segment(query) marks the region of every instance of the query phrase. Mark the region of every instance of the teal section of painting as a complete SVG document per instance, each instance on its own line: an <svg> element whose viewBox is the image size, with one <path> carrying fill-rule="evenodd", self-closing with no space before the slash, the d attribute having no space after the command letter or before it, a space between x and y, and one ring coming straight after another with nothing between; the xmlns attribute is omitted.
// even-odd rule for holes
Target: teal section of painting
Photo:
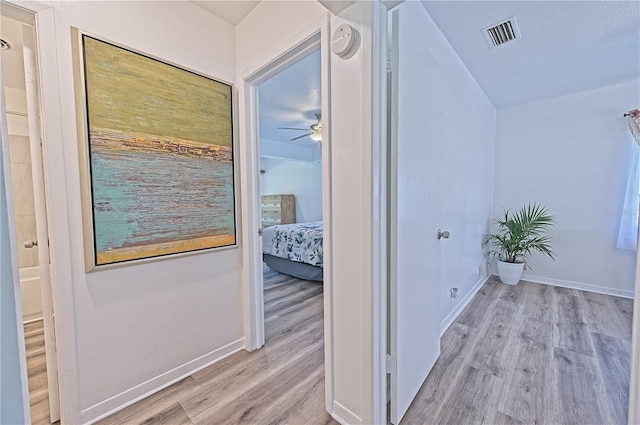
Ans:
<svg viewBox="0 0 640 425"><path fill-rule="evenodd" d="M90 37L83 37L93 224L93 241L97 265L230 245L236 243L232 139L231 86L213 80Z"/></svg>

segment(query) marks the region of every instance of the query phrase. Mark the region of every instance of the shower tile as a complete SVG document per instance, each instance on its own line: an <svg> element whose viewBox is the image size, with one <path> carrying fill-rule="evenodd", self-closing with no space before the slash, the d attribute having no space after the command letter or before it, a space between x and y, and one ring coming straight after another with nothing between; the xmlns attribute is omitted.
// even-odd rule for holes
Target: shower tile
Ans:
<svg viewBox="0 0 640 425"><path fill-rule="evenodd" d="M17 164L11 164L11 170L14 204L14 211L17 216L35 215L34 197L34 193L32 181L31 166L30 164L25 164L19 163Z"/></svg>
<svg viewBox="0 0 640 425"><path fill-rule="evenodd" d="M27 164L31 163L30 151L29 138L23 136L9 135L10 160L11 164L16 164L18 163Z"/></svg>

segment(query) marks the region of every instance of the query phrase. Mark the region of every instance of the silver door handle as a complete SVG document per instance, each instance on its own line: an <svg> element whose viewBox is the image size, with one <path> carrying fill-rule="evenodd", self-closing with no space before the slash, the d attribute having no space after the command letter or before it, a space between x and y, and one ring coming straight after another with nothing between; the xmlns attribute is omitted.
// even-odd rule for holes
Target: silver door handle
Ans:
<svg viewBox="0 0 640 425"><path fill-rule="evenodd" d="M440 229L438 229L438 231L437 235L438 239L443 239L441 238L448 239L450 235L450 232L448 231L443 231Z"/></svg>
<svg viewBox="0 0 640 425"><path fill-rule="evenodd" d="M24 247L27 248L32 248L38 245L37 241L31 240L24 242Z"/></svg>

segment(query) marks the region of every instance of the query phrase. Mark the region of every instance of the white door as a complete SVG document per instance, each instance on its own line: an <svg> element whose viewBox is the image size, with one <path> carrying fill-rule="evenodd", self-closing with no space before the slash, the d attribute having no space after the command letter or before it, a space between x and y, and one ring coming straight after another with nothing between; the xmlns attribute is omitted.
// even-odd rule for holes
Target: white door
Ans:
<svg viewBox="0 0 640 425"><path fill-rule="evenodd" d="M34 44L33 27L25 25L23 29L23 51L26 87L30 145L35 206L37 243L44 328L46 361L50 418L52 423L60 420L60 409L58 375L53 302L53 292L50 274L50 262L47 219L44 183L44 173L41 140L38 86Z"/></svg>
<svg viewBox="0 0 640 425"><path fill-rule="evenodd" d="M391 422L398 425L440 354L440 310L441 262L440 245L443 241L438 236L440 221L440 178L441 172L440 141L433 137L434 129L442 125L443 115L441 108L443 95L441 69L430 53L421 32L428 17L419 2L404 2L392 15L391 138L390 191L390 282L391 396Z"/></svg>

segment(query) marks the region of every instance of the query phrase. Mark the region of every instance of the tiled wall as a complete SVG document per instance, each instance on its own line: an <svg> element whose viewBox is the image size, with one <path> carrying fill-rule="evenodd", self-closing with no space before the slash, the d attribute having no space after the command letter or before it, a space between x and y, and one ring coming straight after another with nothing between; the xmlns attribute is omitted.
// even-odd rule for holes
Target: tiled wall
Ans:
<svg viewBox="0 0 640 425"><path fill-rule="evenodd" d="M32 240L36 240L35 210L34 203L34 195L32 179L30 151L29 144L29 138L25 136L9 135L10 158L14 203L15 217L19 263L19 268L37 266L38 264L37 247L28 249L23 246L24 241Z"/></svg>

